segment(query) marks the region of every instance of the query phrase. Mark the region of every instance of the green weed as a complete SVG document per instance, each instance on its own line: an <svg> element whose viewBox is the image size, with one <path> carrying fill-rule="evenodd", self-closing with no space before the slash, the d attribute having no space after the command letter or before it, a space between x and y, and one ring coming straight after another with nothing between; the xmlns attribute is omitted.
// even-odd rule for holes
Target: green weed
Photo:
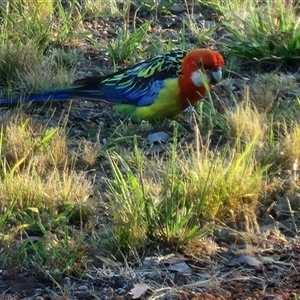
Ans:
<svg viewBox="0 0 300 300"><path fill-rule="evenodd" d="M252 2L247 2L243 5L244 11L240 11L240 15L235 14L230 16L227 20L223 21L226 30L230 33L231 37L224 45L228 48L229 54L258 61L267 61L286 62L300 59L300 30L299 32L300 19L296 12L294 7L285 5L282 1L266 1L266 5L261 5L257 6Z"/></svg>
<svg viewBox="0 0 300 300"><path fill-rule="evenodd" d="M112 42L108 41L108 51L111 58L115 67L118 63L129 62L133 63L137 61L136 60L140 59L142 53L147 52L146 47L143 46L147 39L147 31L151 22L147 22L139 27L135 32L131 33L125 28L120 28L117 33L116 39Z"/></svg>
<svg viewBox="0 0 300 300"><path fill-rule="evenodd" d="M151 12L155 12L156 16L160 15L163 13L169 13L170 11L170 10L176 2L176 0L165 0L161 1L153 0L142 0L140 3L140 8L143 10Z"/></svg>
<svg viewBox="0 0 300 300"><path fill-rule="evenodd" d="M242 218L255 209L260 191L263 185L263 175L268 167L260 167L255 157L255 148L256 140L252 139L247 147L233 153L229 148L224 148L222 152L202 150L198 148L194 154L177 152L176 142L171 148L167 161L156 159L148 161L138 149L133 153L137 163L134 168L129 167L128 163L116 153L110 154L109 159L112 170L112 179L108 179L108 186L111 192L113 243L116 251L120 251L124 254L130 253L133 249L144 250L146 246L153 242L160 242L171 247L179 248L187 243L197 236L202 236L208 233L209 229L200 224L210 218L228 218L231 211L235 211L235 221Z"/></svg>

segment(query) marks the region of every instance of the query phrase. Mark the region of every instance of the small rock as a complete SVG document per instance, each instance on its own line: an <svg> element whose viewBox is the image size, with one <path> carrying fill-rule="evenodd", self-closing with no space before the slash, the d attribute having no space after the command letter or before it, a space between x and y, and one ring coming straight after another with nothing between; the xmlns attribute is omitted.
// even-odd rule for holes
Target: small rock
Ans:
<svg viewBox="0 0 300 300"><path fill-rule="evenodd" d="M88 290L88 286L86 285L82 285L78 287L78 290L81 291L87 291Z"/></svg>
<svg viewBox="0 0 300 300"><path fill-rule="evenodd" d="M184 6L178 4L174 4L170 9L170 12L173 13L181 13L185 11L186 10Z"/></svg>
<svg viewBox="0 0 300 300"><path fill-rule="evenodd" d="M169 136L166 132L160 131L161 132L156 132L148 135L147 138L148 142L152 144L155 143L165 143L169 140Z"/></svg>
<svg viewBox="0 0 300 300"><path fill-rule="evenodd" d="M199 24L206 28L210 28L216 25L216 22L211 20L198 20Z"/></svg>

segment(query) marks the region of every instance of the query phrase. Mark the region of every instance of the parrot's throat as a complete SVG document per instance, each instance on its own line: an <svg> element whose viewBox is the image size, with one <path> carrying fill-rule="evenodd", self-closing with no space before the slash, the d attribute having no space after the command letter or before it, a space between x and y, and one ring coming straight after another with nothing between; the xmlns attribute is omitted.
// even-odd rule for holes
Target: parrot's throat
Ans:
<svg viewBox="0 0 300 300"><path fill-rule="evenodd" d="M184 109L191 105L194 105L201 99L206 95L207 91L205 87L203 86L196 86L192 81L190 76L181 75L178 80L178 82L180 89L180 97L183 108Z"/></svg>

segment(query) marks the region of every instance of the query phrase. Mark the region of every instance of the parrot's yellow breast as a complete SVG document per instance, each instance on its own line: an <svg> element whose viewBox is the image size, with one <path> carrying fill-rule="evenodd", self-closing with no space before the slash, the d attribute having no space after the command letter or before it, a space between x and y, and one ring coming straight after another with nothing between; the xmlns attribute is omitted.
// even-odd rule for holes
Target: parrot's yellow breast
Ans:
<svg viewBox="0 0 300 300"><path fill-rule="evenodd" d="M180 101L180 89L178 83L178 78L168 79L165 81L165 85L163 89L159 93L156 99L153 104L148 106L138 107L137 106L132 116L133 119L138 118L144 120L153 121L157 119L162 119L169 118L173 117L183 111L182 105Z"/></svg>

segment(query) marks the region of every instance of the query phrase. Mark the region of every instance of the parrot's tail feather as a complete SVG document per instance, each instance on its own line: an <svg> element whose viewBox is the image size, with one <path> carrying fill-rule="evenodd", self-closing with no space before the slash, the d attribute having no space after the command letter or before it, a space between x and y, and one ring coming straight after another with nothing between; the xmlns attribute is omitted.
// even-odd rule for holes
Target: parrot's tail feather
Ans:
<svg viewBox="0 0 300 300"><path fill-rule="evenodd" d="M46 94L32 93L34 94L30 94L28 97L24 97L23 103L24 102L41 102L52 101L69 100L70 98L70 94L68 93L56 93Z"/></svg>
<svg viewBox="0 0 300 300"><path fill-rule="evenodd" d="M70 93L70 99L75 99L87 101L97 102L106 103L111 103L103 98L103 93L99 93L91 91L75 91L74 93Z"/></svg>
<svg viewBox="0 0 300 300"><path fill-rule="evenodd" d="M65 87L67 88L55 89L43 90L27 94L23 96L16 97L9 99L0 99L0 105L6 105L22 103L32 103L30 102L36 103L57 101L61 101L75 99L86 101L101 102L108 104L111 102L106 101L104 95L102 91L98 89L92 89L88 87Z"/></svg>
<svg viewBox="0 0 300 300"><path fill-rule="evenodd" d="M22 103L31 103L29 102L37 103L51 101L58 101L69 100L70 98L70 94L64 93L57 94L59 93L45 94L34 93L32 94L27 95L29 96L17 97L10 99L0 99L0 105L6 105Z"/></svg>

